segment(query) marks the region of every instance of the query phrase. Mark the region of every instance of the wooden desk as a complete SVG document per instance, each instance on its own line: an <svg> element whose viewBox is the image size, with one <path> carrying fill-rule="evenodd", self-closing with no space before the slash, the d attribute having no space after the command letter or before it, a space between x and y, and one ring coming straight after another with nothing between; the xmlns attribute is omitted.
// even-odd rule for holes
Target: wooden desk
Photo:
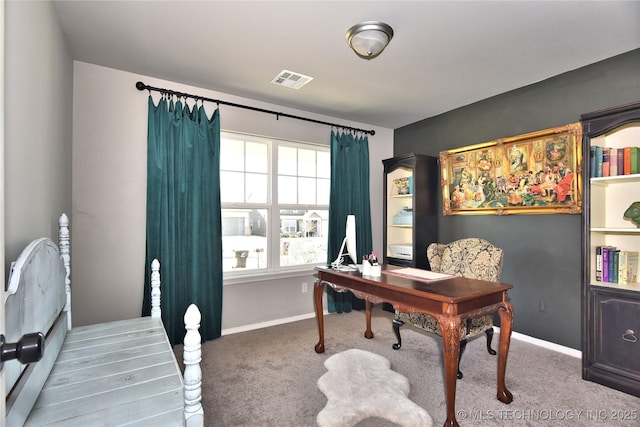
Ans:
<svg viewBox="0 0 640 427"><path fill-rule="evenodd" d="M512 403L513 397L505 384L505 371L512 327L513 311L506 292L514 286L507 284L459 277L430 281L416 280L387 273L399 267L383 266L382 276L378 277L363 276L358 272L343 272L334 270L329 267L318 267L314 287L314 296L319 335L319 341L314 348L317 353L324 353L324 329L322 301L324 286L327 285L339 292L351 291L356 297L366 300L366 330L364 336L372 339L374 335L371 329L371 307L373 303L387 302L392 304L395 309L405 312L417 312L429 314L438 320L442 332L444 355L447 414L444 426L458 426L455 414L455 399L460 341L461 322L468 318L475 318L498 312L500 317L500 336L498 356L497 391L497 399L506 404Z"/></svg>

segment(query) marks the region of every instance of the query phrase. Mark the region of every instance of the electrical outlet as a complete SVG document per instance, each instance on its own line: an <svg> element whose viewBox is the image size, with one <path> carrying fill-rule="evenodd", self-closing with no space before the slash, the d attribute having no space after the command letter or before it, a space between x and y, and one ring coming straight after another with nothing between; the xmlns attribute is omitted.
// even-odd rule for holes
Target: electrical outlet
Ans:
<svg viewBox="0 0 640 427"><path fill-rule="evenodd" d="M548 306L546 302L542 300L539 300L538 305L538 311L544 313L546 313L548 309Z"/></svg>
<svg viewBox="0 0 640 427"><path fill-rule="evenodd" d="M307 293L308 291L308 284L307 282L303 282L302 285L302 293Z"/></svg>

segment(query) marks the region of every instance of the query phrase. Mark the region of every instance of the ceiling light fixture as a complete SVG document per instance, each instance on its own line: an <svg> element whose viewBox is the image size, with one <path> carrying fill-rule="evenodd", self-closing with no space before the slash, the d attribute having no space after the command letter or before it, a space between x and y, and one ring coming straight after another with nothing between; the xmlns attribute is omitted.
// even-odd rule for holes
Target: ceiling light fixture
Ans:
<svg viewBox="0 0 640 427"><path fill-rule="evenodd" d="M394 35L393 29L388 24L377 21L366 21L353 26L346 32L346 39L349 45L359 57L369 60L377 57L386 47Z"/></svg>

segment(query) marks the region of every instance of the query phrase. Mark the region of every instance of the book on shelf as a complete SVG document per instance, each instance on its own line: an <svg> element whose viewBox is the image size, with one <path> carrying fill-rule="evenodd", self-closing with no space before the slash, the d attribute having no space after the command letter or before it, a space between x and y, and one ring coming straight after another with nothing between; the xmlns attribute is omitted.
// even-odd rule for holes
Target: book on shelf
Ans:
<svg viewBox="0 0 640 427"><path fill-rule="evenodd" d="M615 279L614 272L614 265L616 257L617 248L613 247L609 247L609 258L607 266L608 268L608 282L615 283L616 277Z"/></svg>
<svg viewBox="0 0 640 427"><path fill-rule="evenodd" d="M618 278L619 277L618 283L621 284L626 284L627 282L627 278L628 270L627 266L628 260L628 251L620 251L619 262Z"/></svg>
<svg viewBox="0 0 640 427"><path fill-rule="evenodd" d="M596 281L602 281L602 246L596 246L595 263L595 275Z"/></svg>
<svg viewBox="0 0 640 427"><path fill-rule="evenodd" d="M595 265L596 281L621 284L637 283L638 279L638 273L640 254L636 251L624 251L612 246L596 246L595 251Z"/></svg>
<svg viewBox="0 0 640 427"><path fill-rule="evenodd" d="M594 177L602 177L602 170L603 154L602 147L598 146L595 146L595 162Z"/></svg>
<svg viewBox="0 0 640 427"><path fill-rule="evenodd" d="M601 250L602 252L602 282L607 282L611 283L614 282L614 255L619 249L613 246L602 246Z"/></svg>
<svg viewBox="0 0 640 427"><path fill-rule="evenodd" d="M601 176L606 177L610 176L610 148L608 147L603 147L602 150L602 172Z"/></svg>
<svg viewBox="0 0 640 427"><path fill-rule="evenodd" d="M640 173L640 147L633 146L616 148L596 146L591 146L589 150L589 156L590 178L635 174Z"/></svg>
<svg viewBox="0 0 640 427"><path fill-rule="evenodd" d="M610 247L606 246L602 246L602 281L605 282L609 282L608 264L609 262L609 251Z"/></svg>
<svg viewBox="0 0 640 427"><path fill-rule="evenodd" d="M636 251L622 251L620 256L619 277L619 284L625 284L636 283L638 280L638 267L639 253Z"/></svg>
<svg viewBox="0 0 640 427"><path fill-rule="evenodd" d="M624 175L624 149L622 148L618 148L617 151L617 165L618 175Z"/></svg>
<svg viewBox="0 0 640 427"><path fill-rule="evenodd" d="M626 278L628 283L638 283L638 276L639 256L638 252L633 252L631 256L628 256L627 261L627 269L628 269Z"/></svg>
<svg viewBox="0 0 640 427"><path fill-rule="evenodd" d="M619 277L618 284L626 284L633 283L637 282L638 260L639 256L638 252L632 251L621 251L619 261Z"/></svg>
<svg viewBox="0 0 640 427"><path fill-rule="evenodd" d="M631 172L631 147L625 147L623 148L624 156L624 175L629 175Z"/></svg>
<svg viewBox="0 0 640 427"><path fill-rule="evenodd" d="M616 283L620 282L619 281L619 260L620 250L614 250L612 253L611 261L610 263L611 267L610 272L610 276L611 282Z"/></svg>
<svg viewBox="0 0 640 427"><path fill-rule="evenodd" d="M617 149L615 148L610 148L609 159L610 157L610 176L617 176L618 174L618 166Z"/></svg>

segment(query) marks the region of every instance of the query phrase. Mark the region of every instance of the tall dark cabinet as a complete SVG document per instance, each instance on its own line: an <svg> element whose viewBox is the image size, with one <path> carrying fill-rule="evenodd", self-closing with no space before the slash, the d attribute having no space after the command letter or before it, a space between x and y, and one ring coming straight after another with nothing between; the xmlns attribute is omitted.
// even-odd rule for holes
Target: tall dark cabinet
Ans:
<svg viewBox="0 0 640 427"><path fill-rule="evenodd" d="M617 176L591 177L595 162L591 162L589 153L592 146L620 149L640 146L640 103L582 115L584 164L583 168L584 198L582 262L583 291L582 296L582 358L582 378L640 397L640 284L637 279L629 283L612 283L597 277L596 267L607 267L596 258L597 247L610 246L622 251L640 252L640 228L623 216L631 203L640 201L640 174L626 174L618 170Z"/></svg>
<svg viewBox="0 0 640 427"><path fill-rule="evenodd" d="M384 160L383 206L384 212L383 227L384 263L394 265L429 269L426 257L426 249L429 244L437 241L438 228L437 196L439 187L438 180L438 167L437 158L430 156L418 154L408 154Z"/></svg>

